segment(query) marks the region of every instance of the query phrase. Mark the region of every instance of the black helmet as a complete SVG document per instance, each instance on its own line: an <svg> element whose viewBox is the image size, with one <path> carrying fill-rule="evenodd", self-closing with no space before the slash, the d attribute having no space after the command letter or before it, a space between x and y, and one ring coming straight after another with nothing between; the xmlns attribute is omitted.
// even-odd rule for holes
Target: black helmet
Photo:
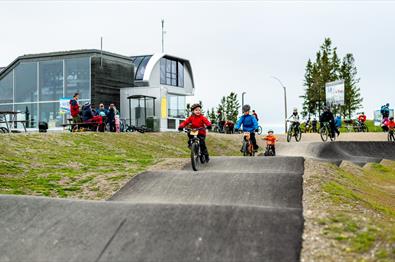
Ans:
<svg viewBox="0 0 395 262"><path fill-rule="evenodd" d="M329 111L330 110L329 106L325 106L324 109L324 111Z"/></svg>
<svg viewBox="0 0 395 262"><path fill-rule="evenodd" d="M247 105L243 105L242 109L243 113L250 111L250 105L246 104Z"/></svg>
<svg viewBox="0 0 395 262"><path fill-rule="evenodd" d="M197 108L199 108L197 107L201 108L201 105L197 103L193 104L191 107L191 111L192 111Z"/></svg>

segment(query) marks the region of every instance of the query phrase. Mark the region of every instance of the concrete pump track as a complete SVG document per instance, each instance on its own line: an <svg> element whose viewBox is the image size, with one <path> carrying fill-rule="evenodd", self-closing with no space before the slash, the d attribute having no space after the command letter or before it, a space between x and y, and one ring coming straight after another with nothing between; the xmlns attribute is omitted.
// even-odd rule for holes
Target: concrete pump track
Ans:
<svg viewBox="0 0 395 262"><path fill-rule="evenodd" d="M138 175L130 181L108 201L86 201L55 199L39 197L0 195L0 261L299 261L302 244L303 220L302 206L304 157L337 163L346 160L360 164L368 162L378 162L383 158L395 160L395 144L388 142L334 142L332 143L293 143L278 145L278 157L215 157L198 172L190 171L190 165L179 171L146 172Z"/></svg>

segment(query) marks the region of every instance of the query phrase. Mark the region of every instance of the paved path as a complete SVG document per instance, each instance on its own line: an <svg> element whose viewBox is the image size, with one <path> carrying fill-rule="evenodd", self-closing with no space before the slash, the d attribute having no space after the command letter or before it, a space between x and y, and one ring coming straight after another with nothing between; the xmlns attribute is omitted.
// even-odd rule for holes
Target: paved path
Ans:
<svg viewBox="0 0 395 262"><path fill-rule="evenodd" d="M129 183L108 202L81 201L26 197L0 196L0 261L40 261L44 260L57 261L298 261L301 249L303 224L302 209L302 192L303 158L297 157L254 158L232 157L213 158L203 171L193 172L188 170L178 171L148 172L139 175Z"/></svg>

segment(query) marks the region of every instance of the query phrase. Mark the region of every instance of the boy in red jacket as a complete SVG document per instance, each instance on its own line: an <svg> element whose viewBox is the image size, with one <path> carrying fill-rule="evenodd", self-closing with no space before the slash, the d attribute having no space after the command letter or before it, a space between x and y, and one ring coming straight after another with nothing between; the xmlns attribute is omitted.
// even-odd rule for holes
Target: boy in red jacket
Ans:
<svg viewBox="0 0 395 262"><path fill-rule="evenodd" d="M207 127L207 129L211 129L211 123L205 116L201 114L201 105L199 104L193 104L191 107L192 115L179 125L178 130L181 131L187 126L191 126L189 127L193 129L203 128ZM205 142L206 134L206 130L204 129L200 129L198 133L198 137L200 140L200 145L202 154L205 155L206 161L207 163L209 160L209 156L207 148ZM189 144L190 136L188 140L188 146Z"/></svg>

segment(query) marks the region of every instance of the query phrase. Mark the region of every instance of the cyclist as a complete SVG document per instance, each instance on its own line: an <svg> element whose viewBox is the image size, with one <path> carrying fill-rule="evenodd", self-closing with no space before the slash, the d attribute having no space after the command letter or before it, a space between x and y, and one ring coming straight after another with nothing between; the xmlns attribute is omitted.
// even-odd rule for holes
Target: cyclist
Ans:
<svg viewBox="0 0 395 262"><path fill-rule="evenodd" d="M359 120L360 124L364 124L366 121L366 116L363 111L358 117L358 122Z"/></svg>
<svg viewBox="0 0 395 262"><path fill-rule="evenodd" d="M390 112L389 107L389 103L386 103L388 104L382 106L380 110L381 115L382 113L382 118L384 119L389 117Z"/></svg>
<svg viewBox="0 0 395 262"><path fill-rule="evenodd" d="M320 125L322 126L324 122L328 122L330 126L331 130L332 137L334 137L335 133L335 132L339 135L340 133L338 129L336 128L335 123L334 117L332 112L331 112L329 107L327 106L324 107L324 112L321 114L320 119Z"/></svg>
<svg viewBox="0 0 395 262"><path fill-rule="evenodd" d="M318 132L317 127L317 119L314 117L312 121L312 131L313 133L317 133Z"/></svg>
<svg viewBox="0 0 395 262"><path fill-rule="evenodd" d="M290 129L295 128L295 129L299 127L300 123L300 116L299 116L297 108L294 108L293 110L293 114L287 119L291 122L291 125Z"/></svg>
<svg viewBox="0 0 395 262"><path fill-rule="evenodd" d="M255 133L258 127L258 123L255 117L249 114L251 109L249 105L245 104L242 108L243 114L238 120L235 126L235 130L237 133L240 128L242 124L243 132L249 132L250 134L250 138L254 148L254 151L257 151L259 147L256 142Z"/></svg>
<svg viewBox="0 0 395 262"><path fill-rule="evenodd" d="M276 141L278 141L277 137L272 134L274 134L273 130L269 130L267 136L263 137L264 141L265 139L266 141L267 148L271 147L272 149L274 157L276 155L275 150L275 145Z"/></svg>
<svg viewBox="0 0 395 262"><path fill-rule="evenodd" d="M209 155L205 142L206 134L206 130L203 128L207 127L207 129L211 129L211 123L205 116L201 114L201 105L196 103L191 106L192 115L179 125L178 130L181 131L188 125L190 128L195 129L201 128L198 132L198 137L200 141L200 145L202 154L205 155L206 162L210 161L209 160ZM189 142L190 142L191 136L188 135L188 146L189 148L191 146Z"/></svg>
<svg viewBox="0 0 395 262"><path fill-rule="evenodd" d="M394 131L395 125L394 117L390 117L388 122L387 126L389 130L390 131Z"/></svg>

